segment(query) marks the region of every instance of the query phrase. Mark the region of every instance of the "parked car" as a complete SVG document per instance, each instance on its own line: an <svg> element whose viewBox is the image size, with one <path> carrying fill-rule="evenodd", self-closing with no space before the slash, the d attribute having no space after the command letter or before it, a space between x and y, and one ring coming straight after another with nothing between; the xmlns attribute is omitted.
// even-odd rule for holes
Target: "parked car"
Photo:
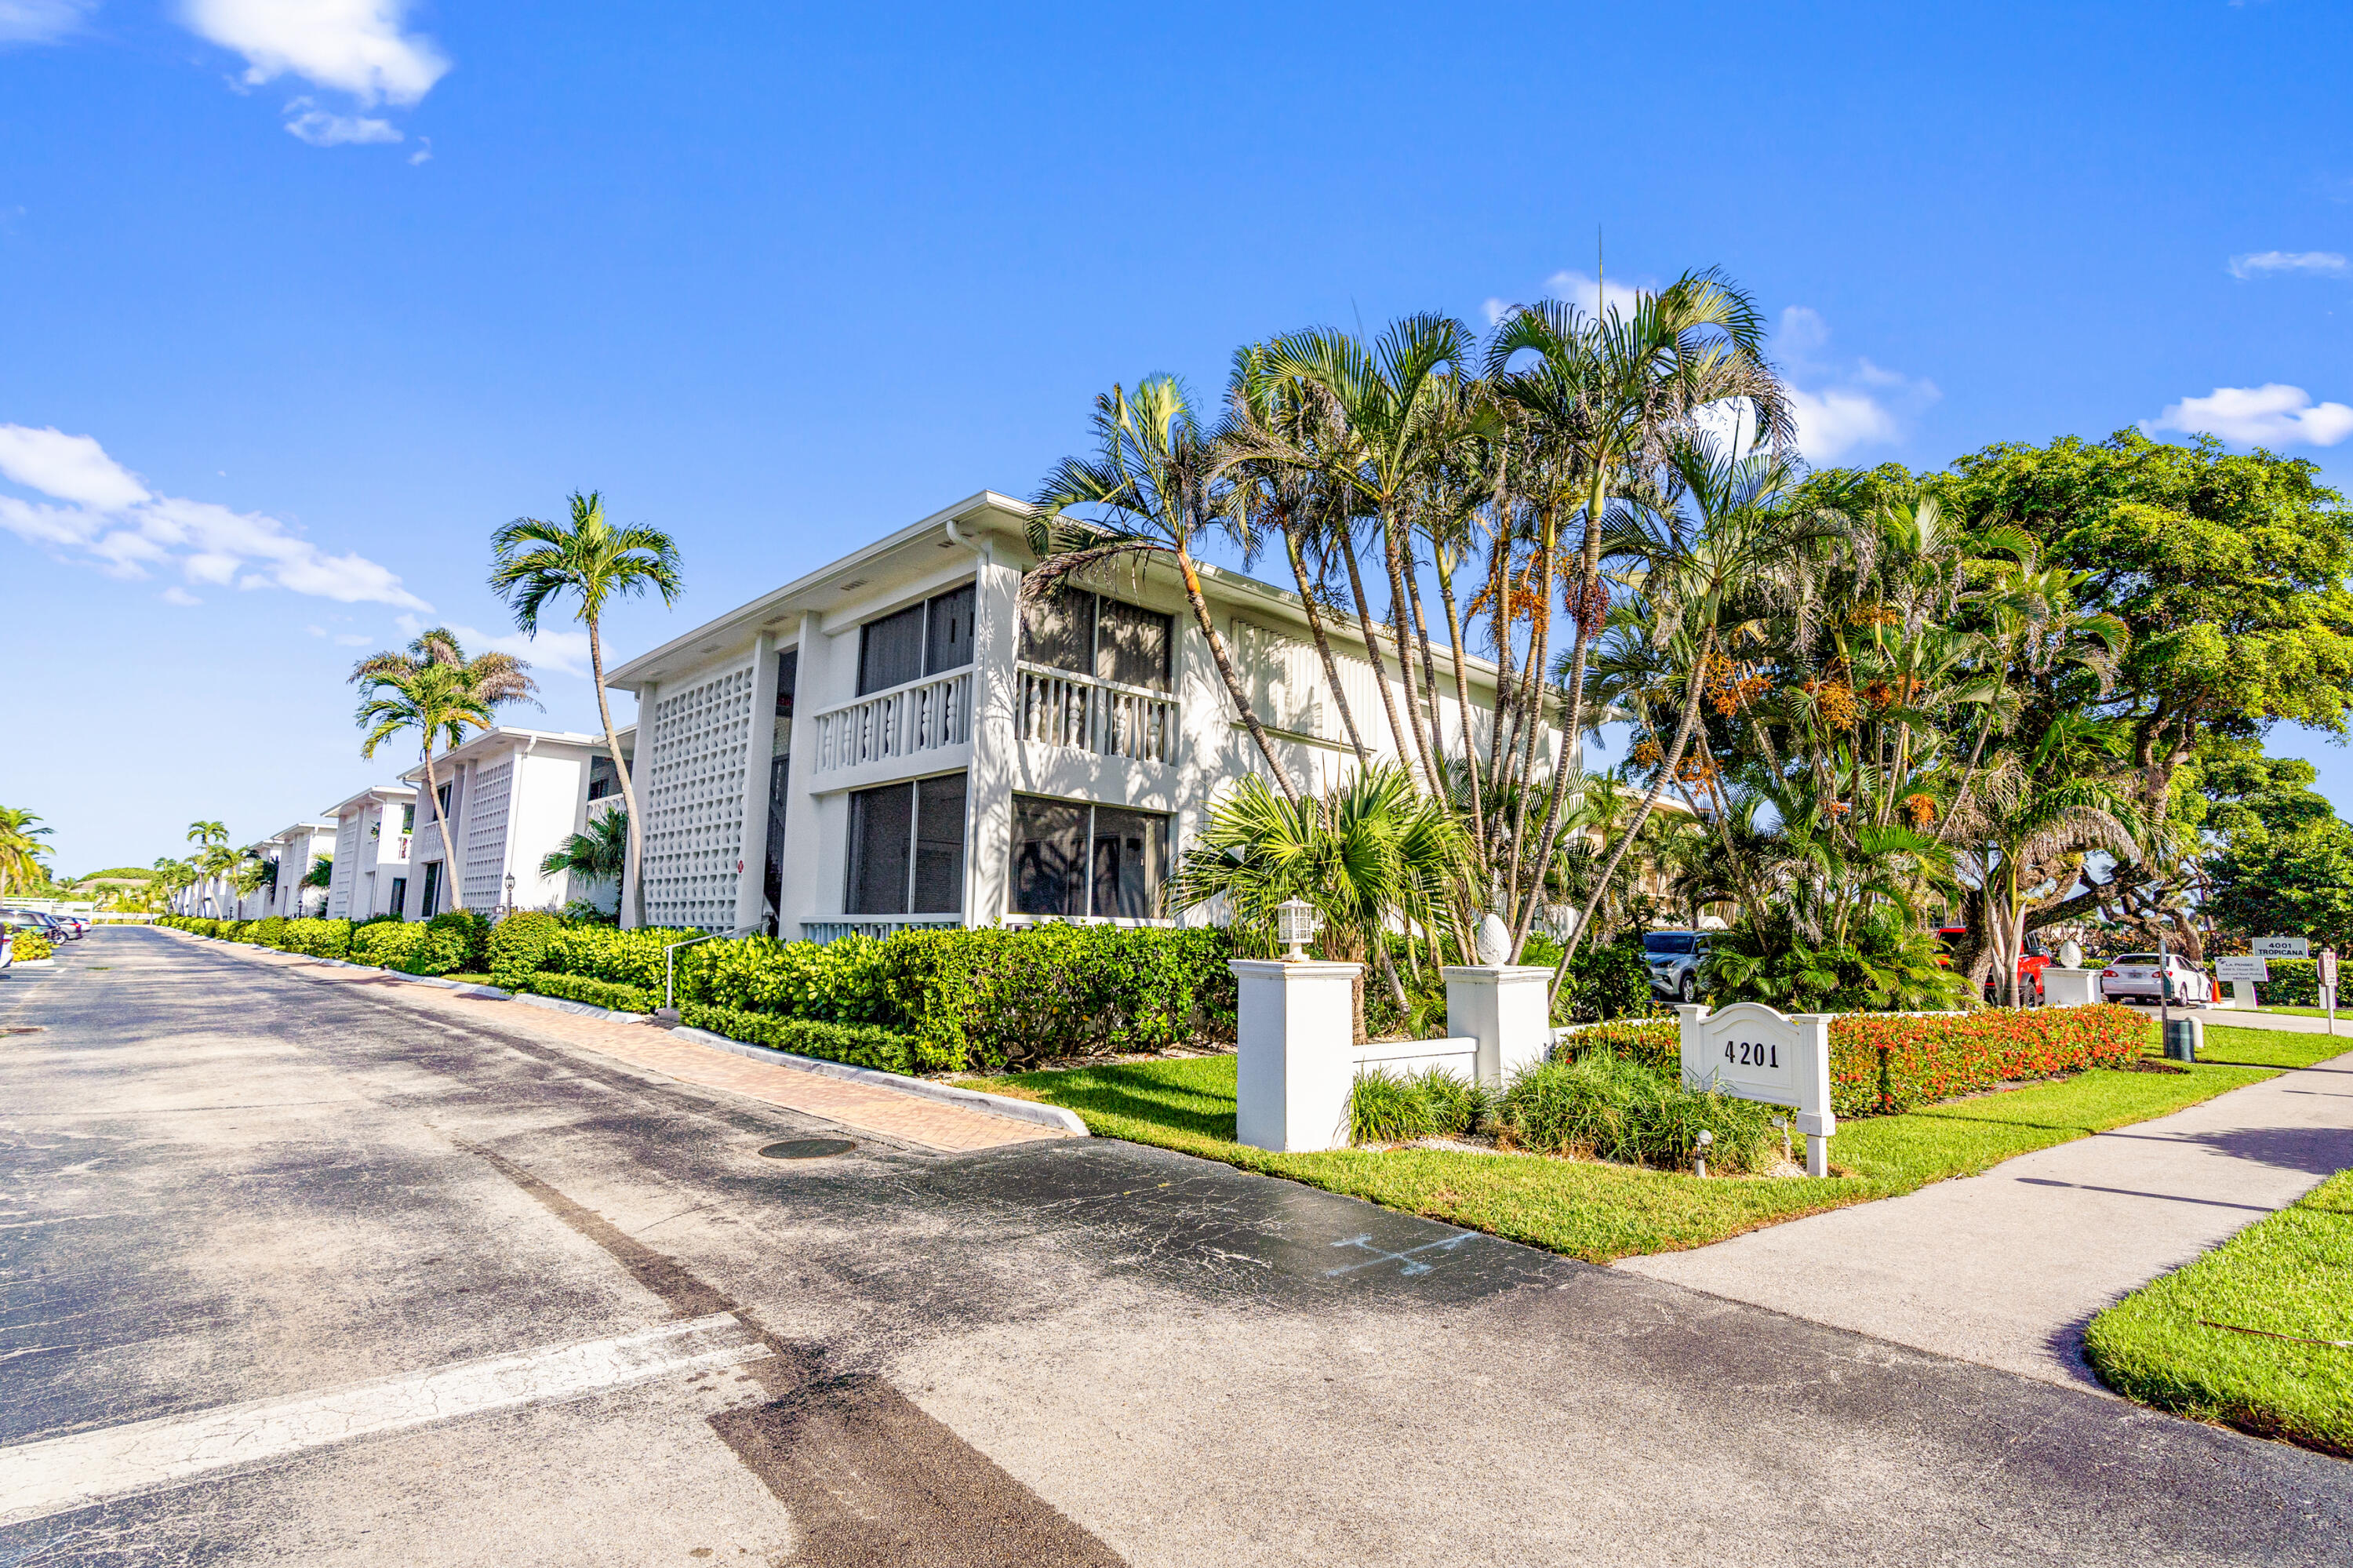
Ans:
<svg viewBox="0 0 2353 1568"><path fill-rule="evenodd" d="M2201 1006L2212 1002L2216 995L2213 979L2178 954L2166 954L2160 969L2158 953L2131 953L2107 960L2099 982L2104 1001L2155 1003L2160 1000L2163 976L2170 973L2172 1000L2182 1006Z"/></svg>
<svg viewBox="0 0 2353 1568"><path fill-rule="evenodd" d="M0 970L13 967L15 948L15 927L0 923Z"/></svg>
<svg viewBox="0 0 2353 1568"><path fill-rule="evenodd" d="M2021 1006L2041 1006L2043 997L2042 973L2055 959L2040 939L2030 936L2024 943L2018 964L2019 986L2018 1002ZM1958 926L1939 927L1936 933L1940 946L1939 967L1950 968L1950 954L1955 945L1968 935L1967 927ZM1989 1005L1999 1005L2003 1000L1998 980L1989 974L1985 988L1985 999Z"/></svg>
<svg viewBox="0 0 2353 1568"><path fill-rule="evenodd" d="M73 938L67 927L56 918L42 912L24 909L0 909L0 923L37 932L45 936L55 945Z"/></svg>
<svg viewBox="0 0 2353 1568"><path fill-rule="evenodd" d="M1684 1002L1695 1001L1701 988L1697 972L1708 955L1707 934L1690 930L1647 931L1642 939L1653 992Z"/></svg>

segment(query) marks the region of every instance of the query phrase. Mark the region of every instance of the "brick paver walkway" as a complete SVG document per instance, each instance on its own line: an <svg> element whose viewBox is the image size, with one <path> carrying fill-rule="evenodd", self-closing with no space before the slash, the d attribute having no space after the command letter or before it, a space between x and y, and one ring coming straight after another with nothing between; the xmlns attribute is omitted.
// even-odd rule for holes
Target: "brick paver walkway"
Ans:
<svg viewBox="0 0 2353 1568"><path fill-rule="evenodd" d="M623 1023L491 998L476 997L242 944L211 944L249 959L300 970L305 979L367 990L401 1004L461 1017L544 1044L593 1052L664 1078L731 1092L840 1124L845 1128L943 1151L968 1151L1071 1135L1060 1129L1013 1120L861 1082L840 1079L734 1055L647 1024Z"/></svg>

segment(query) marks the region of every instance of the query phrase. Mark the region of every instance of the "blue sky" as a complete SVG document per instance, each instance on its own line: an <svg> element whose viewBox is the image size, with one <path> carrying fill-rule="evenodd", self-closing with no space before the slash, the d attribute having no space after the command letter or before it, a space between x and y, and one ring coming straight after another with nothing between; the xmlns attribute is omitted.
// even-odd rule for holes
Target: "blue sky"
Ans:
<svg viewBox="0 0 2353 1568"><path fill-rule="evenodd" d="M609 629L622 657L976 488L1024 493L1082 437L1088 397L1112 382L1171 369L1213 389L1236 343L1313 323L1352 324L1588 288L1599 230L1614 282L1720 263L1774 316L1815 460L1936 466L1981 445L2173 420L2310 457L2353 482L2353 141L2342 113L2353 30L2320 0L2077 5L1250 6L960 8L288 0L0 0L0 561L13 672L0 691L0 798L49 820L63 870L153 860L198 816L259 839L407 764L357 758L347 666L422 619L512 635L482 583L489 530L587 486L681 540L691 588L679 609L626 609ZM576 645L541 638L547 712L518 722L594 728ZM2353 810L2347 753L2280 738L2317 757L2340 806Z"/></svg>

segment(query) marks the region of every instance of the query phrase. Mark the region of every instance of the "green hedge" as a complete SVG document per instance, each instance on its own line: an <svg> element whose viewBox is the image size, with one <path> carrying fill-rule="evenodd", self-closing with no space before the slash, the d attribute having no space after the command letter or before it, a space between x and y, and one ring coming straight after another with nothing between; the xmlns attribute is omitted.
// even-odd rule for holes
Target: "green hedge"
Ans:
<svg viewBox="0 0 2353 1568"><path fill-rule="evenodd" d="M850 937L825 945L757 938L705 941L676 952L677 1000L744 1013L876 1028L913 1042L925 1070L956 1070L1233 1038L1235 1000L1229 944L1223 931L1050 925L1029 930L915 930L883 939ZM536 920L508 937L503 924L491 940L492 980L508 989L539 989L538 977L568 975L661 991L664 947L700 936L699 932L562 924L553 930Z"/></svg>
<svg viewBox="0 0 2353 1568"><path fill-rule="evenodd" d="M285 922L281 940L277 944L288 951L308 956L340 959L348 957L353 932L353 923L344 919L301 918Z"/></svg>
<svg viewBox="0 0 2353 1568"><path fill-rule="evenodd" d="M434 929L430 924L390 921L366 925L354 930L350 946L351 960L418 975L438 976L459 969L467 953L463 933Z"/></svg>
<svg viewBox="0 0 2353 1568"><path fill-rule="evenodd" d="M283 917L271 916L252 923L248 939L254 944L280 949L286 947L286 934L289 922Z"/></svg>
<svg viewBox="0 0 2353 1568"><path fill-rule="evenodd" d="M2148 1032L2146 1018L2123 1005L2101 1005L2077 1008L1989 1009L1952 1015L1840 1014L1831 1025L1832 1108L1841 1118L1891 1114L2012 1081L2125 1064L2141 1054ZM1675 1067L1680 1064L1680 1025L1676 1020L1599 1023L1564 1038L1555 1054L1576 1057L1602 1045L1657 1067Z"/></svg>
<svg viewBox="0 0 2353 1568"><path fill-rule="evenodd" d="M446 941L456 943L459 959L449 967L470 973L481 973L487 965L488 944L492 925L486 917L471 910L457 909L436 915L424 924Z"/></svg>
<svg viewBox="0 0 2353 1568"><path fill-rule="evenodd" d="M522 976L517 983L504 989L520 990L626 1012L650 1013L662 1004L659 991L586 976L543 972ZM495 973L492 981L505 985Z"/></svg>
<svg viewBox="0 0 2353 1568"><path fill-rule="evenodd" d="M495 925L488 941L488 971L493 984L512 991L544 966L548 948L564 927L564 923L553 914L533 911L514 914Z"/></svg>
<svg viewBox="0 0 2353 1568"><path fill-rule="evenodd" d="M2280 1006L2319 1006L2319 997L2316 961L2313 959L2269 959L2264 961L2269 980L2256 984L2255 988L2260 1004Z"/></svg>
<svg viewBox="0 0 2353 1568"><path fill-rule="evenodd" d="M952 1065L934 1046L875 1026L835 1023L815 1019L785 1017L688 1001L680 1006L681 1022L733 1039L804 1055L906 1075L942 1070Z"/></svg>

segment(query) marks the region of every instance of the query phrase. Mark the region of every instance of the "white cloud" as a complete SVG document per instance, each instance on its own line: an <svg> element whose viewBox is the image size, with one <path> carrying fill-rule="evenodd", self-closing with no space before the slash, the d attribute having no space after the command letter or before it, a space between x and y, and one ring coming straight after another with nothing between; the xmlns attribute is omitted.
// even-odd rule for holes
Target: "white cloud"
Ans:
<svg viewBox="0 0 2353 1568"><path fill-rule="evenodd" d="M54 428L36 429L0 425L0 476L63 502L106 510L121 509L151 499L144 486L105 454L99 442L90 436L69 436Z"/></svg>
<svg viewBox="0 0 2353 1568"><path fill-rule="evenodd" d="M2274 447L2295 445L2332 446L2353 433L2353 407L2333 401L2316 404L2301 387L2273 383L2249 388L2218 387L2207 397L2187 397L2167 408L2155 420L2146 422L2147 429L2212 434L2238 445Z"/></svg>
<svg viewBox="0 0 2353 1568"><path fill-rule="evenodd" d="M431 607L402 587L398 576L355 553L330 556L275 518L189 499L155 494L106 454L95 439L48 429L0 424L0 476L51 498L44 503L0 494L0 526L38 546L79 555L111 576L134 579L175 565L186 583L257 588L273 587L343 602L376 602L427 611ZM167 602L195 602L176 588L166 591Z"/></svg>
<svg viewBox="0 0 2353 1568"><path fill-rule="evenodd" d="M1640 290L1652 285L1638 285L1612 280L1600 281L1577 270L1562 270L1546 279L1546 292L1552 297L1572 302L1588 315L1599 314L1606 306L1630 315L1636 307Z"/></svg>
<svg viewBox="0 0 2353 1568"><path fill-rule="evenodd" d="M378 118L338 115L317 107L311 99L305 97L290 101L285 108L290 117L284 127L289 133L310 144L322 147L348 144L394 143L403 141L402 133L388 122Z"/></svg>
<svg viewBox="0 0 2353 1568"><path fill-rule="evenodd" d="M550 630L544 625L534 640L514 631L493 633L463 624L447 623L470 655L487 651L501 652L532 662L535 667L586 677L591 673L587 632ZM415 615L402 615L396 620L403 637L413 638L427 629L427 623Z"/></svg>
<svg viewBox="0 0 2353 1568"><path fill-rule="evenodd" d="M1817 395L1794 387L1791 391L1800 451L1814 464L1833 464L1857 447L1894 443L1901 434L1894 415L1866 393L1833 387Z"/></svg>
<svg viewBox="0 0 2353 1568"><path fill-rule="evenodd" d="M420 147L409 156L407 162L413 166L421 164L432 159L431 138L420 135L419 140Z"/></svg>
<svg viewBox="0 0 2353 1568"><path fill-rule="evenodd" d="M1832 336L1826 320L1812 308L1793 304L1784 308L1772 343L1788 379L1799 450L1812 464L1836 464L1858 450L1895 445L1904 439L1909 420L1942 397L1934 382L1889 370L1862 356L1845 362L1821 357Z"/></svg>
<svg viewBox="0 0 2353 1568"><path fill-rule="evenodd" d="M89 11L94 8L95 0L0 0L0 43L44 43L55 41L77 30Z"/></svg>
<svg viewBox="0 0 2353 1568"><path fill-rule="evenodd" d="M261 85L290 72L321 87L347 92L364 107L383 101L403 106L418 102L451 65L430 37L403 32L406 0L185 0L185 23L198 35L244 56L249 65L243 79L249 85Z"/></svg>
<svg viewBox="0 0 2353 1568"><path fill-rule="evenodd" d="M199 606L203 601L175 585L165 588L157 596L162 601L177 606Z"/></svg>
<svg viewBox="0 0 2353 1568"><path fill-rule="evenodd" d="M2234 256L2228 260L2228 270L2236 278L2247 280L2264 275L2284 273L2344 277L2348 271L2348 259L2343 254L2325 251L2288 252L2274 250Z"/></svg>
<svg viewBox="0 0 2353 1568"><path fill-rule="evenodd" d="M332 641L335 645L343 647L364 647L375 640L367 635L353 633L340 633L333 636Z"/></svg>

